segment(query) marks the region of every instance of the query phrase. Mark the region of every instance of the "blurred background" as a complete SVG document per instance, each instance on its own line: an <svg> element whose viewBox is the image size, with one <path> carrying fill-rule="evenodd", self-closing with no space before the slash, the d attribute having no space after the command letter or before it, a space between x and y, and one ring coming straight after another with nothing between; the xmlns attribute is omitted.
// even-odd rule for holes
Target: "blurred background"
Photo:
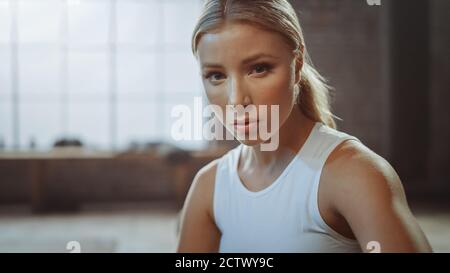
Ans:
<svg viewBox="0 0 450 273"><path fill-rule="evenodd" d="M79 241L82 252L174 252L176 247L178 215L193 177L200 168L236 145L237 141L174 141L171 136L171 107L181 104L193 107L195 97L204 97L196 62L190 51L190 36L201 8L202 0L0 0L0 252L69 252L66 246L69 241ZM291 0L299 15L308 48L315 64L334 88L333 107L335 114L341 118L337 123L340 130L356 136L370 148L387 159L400 175L411 207L436 252L450 252L450 175L447 167L450 160L450 0L382 0L380 6L369 6L366 0ZM201 117L192 116L193 124L201 125Z"/></svg>

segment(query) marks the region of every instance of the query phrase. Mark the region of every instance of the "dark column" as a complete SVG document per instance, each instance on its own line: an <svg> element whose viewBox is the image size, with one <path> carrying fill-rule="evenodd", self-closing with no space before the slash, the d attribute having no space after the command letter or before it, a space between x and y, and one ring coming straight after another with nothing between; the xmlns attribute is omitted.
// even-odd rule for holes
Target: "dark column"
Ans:
<svg viewBox="0 0 450 273"><path fill-rule="evenodd" d="M425 0L398 0L389 2L390 20L390 65L391 73L390 78L391 110L391 162L399 174L406 188L425 183L427 178L427 165L429 153L430 112L429 105L429 59L429 2Z"/></svg>
<svg viewBox="0 0 450 273"><path fill-rule="evenodd" d="M430 0L430 50L431 54L430 71L430 122L431 126L430 139L430 154L429 168L431 184L435 191L439 193L444 199L449 200L450 190L450 174L449 170L450 156L450 52L450 1L446 0Z"/></svg>

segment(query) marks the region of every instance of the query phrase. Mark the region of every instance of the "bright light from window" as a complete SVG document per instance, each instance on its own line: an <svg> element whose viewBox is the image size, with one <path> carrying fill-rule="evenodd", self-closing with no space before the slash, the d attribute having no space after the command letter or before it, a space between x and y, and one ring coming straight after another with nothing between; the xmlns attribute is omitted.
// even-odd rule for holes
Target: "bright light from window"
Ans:
<svg viewBox="0 0 450 273"><path fill-rule="evenodd" d="M55 141L62 137L77 137L89 148L126 150L132 143L170 142L171 106L178 104L192 105L193 97L202 95L202 88L195 61L190 51L190 36L201 7L201 0L19 0L11 1L0 0L0 94L0 148L25 150L32 146L42 150L51 148ZM173 143L188 149L204 148L205 141Z"/></svg>

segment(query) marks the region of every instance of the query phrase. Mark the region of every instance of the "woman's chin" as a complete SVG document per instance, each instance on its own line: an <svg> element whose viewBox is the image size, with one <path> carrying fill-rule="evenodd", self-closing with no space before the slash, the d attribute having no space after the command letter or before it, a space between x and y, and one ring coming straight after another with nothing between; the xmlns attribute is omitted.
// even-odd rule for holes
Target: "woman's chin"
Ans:
<svg viewBox="0 0 450 273"><path fill-rule="evenodd" d="M235 131L233 134L234 138L240 142L241 143L247 146L255 146L260 145L264 143L269 143L275 138L274 134L269 135L271 136L265 136L264 138L260 135L258 134L250 136L249 132L244 134L239 134Z"/></svg>
<svg viewBox="0 0 450 273"><path fill-rule="evenodd" d="M258 139L258 140L242 139L237 138L237 139L240 143L245 145L248 146L255 146L260 144L264 141Z"/></svg>

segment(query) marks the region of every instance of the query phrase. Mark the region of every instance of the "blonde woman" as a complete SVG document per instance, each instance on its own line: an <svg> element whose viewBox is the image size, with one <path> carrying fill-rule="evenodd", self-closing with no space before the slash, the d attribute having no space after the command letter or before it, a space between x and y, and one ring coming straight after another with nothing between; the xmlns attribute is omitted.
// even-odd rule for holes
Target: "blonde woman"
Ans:
<svg viewBox="0 0 450 273"><path fill-rule="evenodd" d="M431 248L408 206L400 179L388 162L365 146L355 137L337 130L328 102L329 88L319 73L314 69L308 56L301 28L294 10L287 0L263 0L245 1L210 0L205 3L203 12L194 31L192 42L192 50L199 63L205 91L210 103L226 111L226 105L241 106L279 105L279 126L274 130L279 139L278 148L272 151L261 150L262 139L250 140L241 137L239 146L201 169L193 180L181 214L181 228L176 252L416 252L430 252ZM252 119L244 115L229 124L221 120L235 136L239 132L247 134L251 128L270 119L262 120L261 116Z"/></svg>

